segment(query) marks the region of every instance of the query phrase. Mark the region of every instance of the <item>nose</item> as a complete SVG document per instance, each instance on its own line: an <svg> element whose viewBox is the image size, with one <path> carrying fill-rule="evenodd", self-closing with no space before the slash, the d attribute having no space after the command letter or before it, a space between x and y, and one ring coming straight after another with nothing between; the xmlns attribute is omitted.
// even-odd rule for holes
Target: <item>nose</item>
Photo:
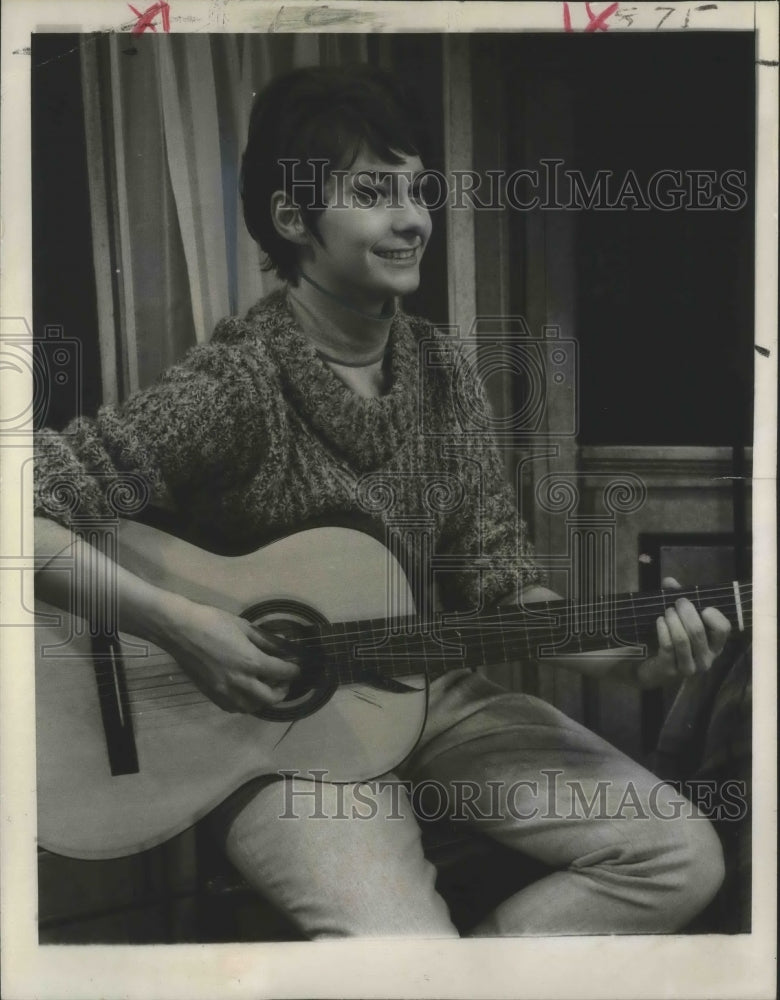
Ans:
<svg viewBox="0 0 780 1000"><path fill-rule="evenodd" d="M417 235L426 243L431 231L431 222L429 210L413 195L412 185L407 177L400 177L396 196L396 203L393 207L392 218L392 225L395 232L404 234L411 233Z"/></svg>

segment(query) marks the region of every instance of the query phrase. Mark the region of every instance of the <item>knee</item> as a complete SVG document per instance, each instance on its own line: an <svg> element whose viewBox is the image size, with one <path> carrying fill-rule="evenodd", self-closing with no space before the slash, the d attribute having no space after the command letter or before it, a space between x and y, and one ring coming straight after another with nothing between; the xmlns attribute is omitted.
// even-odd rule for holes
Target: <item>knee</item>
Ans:
<svg viewBox="0 0 780 1000"><path fill-rule="evenodd" d="M661 906L662 919L669 921L663 929L678 930L685 926L711 902L722 885L725 874L725 867L722 846L715 830L707 818L697 817L677 820L664 830L657 858L660 873L659 884L669 889Z"/></svg>
<svg viewBox="0 0 780 1000"><path fill-rule="evenodd" d="M653 807L623 830L622 848L618 848L619 865L607 864L613 873L618 872L628 879L627 883L638 907L639 924L647 932L675 932L686 926L713 900L726 876L722 846L714 827L692 804L670 785L657 786L657 797L650 800Z"/></svg>
<svg viewBox="0 0 780 1000"><path fill-rule="evenodd" d="M722 845L713 825L705 818L689 820L686 840L688 845L687 884L687 896L693 909L692 917L710 903L722 885L725 875L725 866Z"/></svg>

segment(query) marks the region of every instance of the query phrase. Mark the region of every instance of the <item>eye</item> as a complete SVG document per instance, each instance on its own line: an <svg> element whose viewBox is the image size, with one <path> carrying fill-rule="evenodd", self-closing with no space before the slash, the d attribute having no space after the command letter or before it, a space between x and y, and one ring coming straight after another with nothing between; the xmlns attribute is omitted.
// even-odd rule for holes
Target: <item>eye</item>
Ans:
<svg viewBox="0 0 780 1000"><path fill-rule="evenodd" d="M371 207L377 204L380 200L381 192L372 186L362 185L357 191L358 198L357 202L360 207Z"/></svg>
<svg viewBox="0 0 780 1000"><path fill-rule="evenodd" d="M353 178L353 189L355 196L355 204L359 207L365 208L372 207L378 204L380 200L388 200L391 195L390 184L388 178L383 178L375 172L361 171Z"/></svg>
<svg viewBox="0 0 780 1000"><path fill-rule="evenodd" d="M423 174L414 180L411 186L410 191L411 198L416 202L424 207L428 208L436 204L439 200L441 195L439 184L434 176L430 174Z"/></svg>

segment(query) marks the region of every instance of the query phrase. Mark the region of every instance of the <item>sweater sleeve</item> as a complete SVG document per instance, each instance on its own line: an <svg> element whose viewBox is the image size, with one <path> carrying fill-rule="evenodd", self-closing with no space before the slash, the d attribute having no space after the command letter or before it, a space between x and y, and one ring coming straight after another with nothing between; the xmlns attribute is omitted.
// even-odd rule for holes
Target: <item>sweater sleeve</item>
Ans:
<svg viewBox="0 0 780 1000"><path fill-rule="evenodd" d="M265 406L272 394L263 391L263 367L257 349L214 343L192 349L183 361L166 371L153 386L136 393L120 406L103 406L95 418L76 418L61 433L46 429L36 433L34 473L34 513L71 528L74 516L107 517L121 511L122 483L143 502L170 508L185 507L188 494L207 482L215 488L227 486L250 474L252 466L266 449L269 414Z"/></svg>
<svg viewBox="0 0 780 1000"><path fill-rule="evenodd" d="M493 415L480 380L472 365L453 344L453 375L446 390L448 401L442 408L454 427L449 447L459 457L459 475L463 488L463 499L450 519L446 531L446 548L449 553L462 556L480 568L448 574L447 599L457 606L473 607L488 606L518 593L518 588L545 582L545 576L536 562L533 544L526 524L519 515L514 491L506 479L503 462L491 428Z"/></svg>
<svg viewBox="0 0 780 1000"><path fill-rule="evenodd" d="M471 509L461 523L459 545L464 551L481 553L485 567L481 574L481 581L473 574L462 582L464 600L473 606L479 603L480 587L482 603L488 606L517 593L518 588L546 582L546 578L536 562L534 548L526 523L518 514L516 500L511 489L505 479L503 465L495 443L490 441L481 448L479 459L481 478L481 507Z"/></svg>

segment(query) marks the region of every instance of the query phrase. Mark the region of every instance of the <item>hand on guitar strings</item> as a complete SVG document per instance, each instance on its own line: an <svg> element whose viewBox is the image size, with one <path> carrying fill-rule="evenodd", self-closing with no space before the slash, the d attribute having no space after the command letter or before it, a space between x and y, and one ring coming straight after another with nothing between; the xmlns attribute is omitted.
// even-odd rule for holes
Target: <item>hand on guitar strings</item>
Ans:
<svg viewBox="0 0 780 1000"><path fill-rule="evenodd" d="M661 683L674 677L687 678L707 671L724 648L731 631L731 623L717 608L704 608L700 614L693 603L685 598L680 598L668 607L663 615L656 620L656 629L658 641L658 652L639 667L639 678L645 684ZM662 580L662 588L672 590L679 590L682 586L673 578L669 577Z"/></svg>
<svg viewBox="0 0 780 1000"><path fill-rule="evenodd" d="M252 713L286 698L290 683L299 675L299 667L290 661L279 657L284 648L276 637L260 629L241 617L216 608L186 600L177 618L176 625L168 637L167 648L200 690L226 712Z"/></svg>

